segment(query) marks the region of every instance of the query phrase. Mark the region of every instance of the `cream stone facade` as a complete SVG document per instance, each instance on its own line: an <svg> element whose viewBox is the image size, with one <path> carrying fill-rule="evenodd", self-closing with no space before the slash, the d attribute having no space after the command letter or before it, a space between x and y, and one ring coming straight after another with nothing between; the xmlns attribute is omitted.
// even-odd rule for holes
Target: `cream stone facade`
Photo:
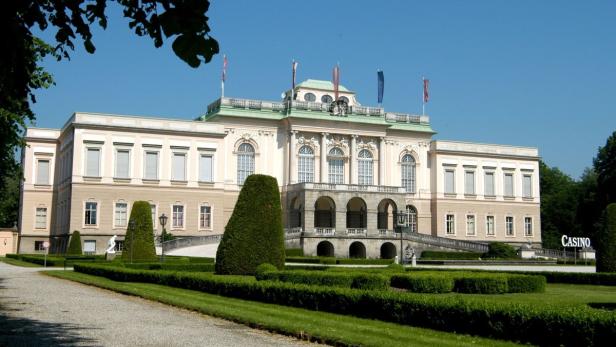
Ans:
<svg viewBox="0 0 616 347"><path fill-rule="evenodd" d="M529 243L540 246L538 151L533 148L431 140L434 134L427 116L387 112L383 108L361 106L353 92L341 86L338 102L333 102L333 87L331 82L308 80L301 83L281 101L264 101L224 97L210 104L205 115L190 121L134 116L75 113L60 130L32 128L26 134L27 146L23 148L24 181L22 187L19 230L20 234L19 252L28 253L40 250L42 241L52 240L52 251L64 251L71 231L80 230L86 252L103 253L108 238L118 234L118 249L125 233L132 203L138 200L150 201L156 235L162 231L157 218L163 213L170 218L165 228L178 238L222 234L231 214L243 180L253 172L274 176L280 185L284 224L289 244L297 243L308 254L348 256L391 257L399 251L395 239L400 236L397 216L405 215L410 233L427 238L483 243L501 241L519 245Z"/></svg>

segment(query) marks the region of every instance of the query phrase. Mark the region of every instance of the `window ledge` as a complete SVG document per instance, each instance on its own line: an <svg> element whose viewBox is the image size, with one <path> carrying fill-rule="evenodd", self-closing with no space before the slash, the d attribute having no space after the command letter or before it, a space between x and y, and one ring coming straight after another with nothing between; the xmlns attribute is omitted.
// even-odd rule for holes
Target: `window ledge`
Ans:
<svg viewBox="0 0 616 347"><path fill-rule="evenodd" d="M486 237L492 237L493 238L497 236L494 234L486 234Z"/></svg>
<svg viewBox="0 0 616 347"><path fill-rule="evenodd" d="M100 228L96 225L84 225L83 228L86 229L97 229Z"/></svg>
<svg viewBox="0 0 616 347"><path fill-rule="evenodd" d="M142 182L145 184L159 184L160 182L160 180L158 179L142 179Z"/></svg>
<svg viewBox="0 0 616 347"><path fill-rule="evenodd" d="M468 199L476 199L477 197L477 195L475 194L465 194L464 197Z"/></svg>
<svg viewBox="0 0 616 347"><path fill-rule="evenodd" d="M184 180L172 180L170 181L171 185L187 185L188 181Z"/></svg>
<svg viewBox="0 0 616 347"><path fill-rule="evenodd" d="M453 198L457 197L457 194L455 193L444 193L444 196L447 197L455 197Z"/></svg>
<svg viewBox="0 0 616 347"><path fill-rule="evenodd" d="M504 196L503 199L506 200L515 200L515 197L513 196Z"/></svg>
<svg viewBox="0 0 616 347"><path fill-rule="evenodd" d="M49 184L34 184L34 187L37 189L51 189L51 185Z"/></svg>
<svg viewBox="0 0 616 347"><path fill-rule="evenodd" d="M131 182L131 178L124 178L114 177L113 180L114 182L123 183L129 183Z"/></svg>
<svg viewBox="0 0 616 347"><path fill-rule="evenodd" d="M491 199L496 199L496 196L494 195L484 195L484 199L489 199L493 200Z"/></svg>
<svg viewBox="0 0 616 347"><path fill-rule="evenodd" d="M83 180L85 181L100 182L102 178L103 177L97 176L83 176Z"/></svg>
<svg viewBox="0 0 616 347"><path fill-rule="evenodd" d="M523 197L523 201L534 201L534 198L532 197Z"/></svg>
<svg viewBox="0 0 616 347"><path fill-rule="evenodd" d="M215 182L211 181L200 181L198 182L199 186L213 186Z"/></svg>

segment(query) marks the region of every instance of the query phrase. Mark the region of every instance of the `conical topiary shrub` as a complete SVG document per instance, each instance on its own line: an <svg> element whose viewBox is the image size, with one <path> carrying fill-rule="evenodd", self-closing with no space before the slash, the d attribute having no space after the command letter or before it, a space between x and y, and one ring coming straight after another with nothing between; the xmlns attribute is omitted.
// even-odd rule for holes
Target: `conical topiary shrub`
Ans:
<svg viewBox="0 0 616 347"><path fill-rule="evenodd" d="M128 226L124 241L124 246L122 256L122 261L153 261L157 259L155 250L151 210L150 204L146 201L135 201L132 208Z"/></svg>
<svg viewBox="0 0 616 347"><path fill-rule="evenodd" d="M81 255L83 254L82 249L82 245L81 241L80 232L76 230L72 233L72 234L70 238L69 245L66 254L69 255Z"/></svg>
<svg viewBox="0 0 616 347"><path fill-rule="evenodd" d="M596 249L596 272L616 272L616 203L611 203L606 207L603 217L603 224L601 229L597 236Z"/></svg>
<svg viewBox="0 0 616 347"><path fill-rule="evenodd" d="M246 180L235 205L233 213L228 222L216 255L216 272L220 274L234 274L243 275L255 273L257 266L264 263L269 263L281 270L284 266L284 237L282 223L282 214L280 202L280 195L276 178L265 175L251 175Z"/></svg>

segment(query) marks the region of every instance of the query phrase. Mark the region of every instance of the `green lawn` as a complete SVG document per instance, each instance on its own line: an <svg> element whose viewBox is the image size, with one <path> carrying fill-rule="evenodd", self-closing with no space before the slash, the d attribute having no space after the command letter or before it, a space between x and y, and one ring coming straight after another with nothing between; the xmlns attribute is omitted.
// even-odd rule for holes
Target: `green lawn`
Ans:
<svg viewBox="0 0 616 347"><path fill-rule="evenodd" d="M23 267L41 267L41 265L36 264L15 259L3 257L0 257L0 262L3 262L12 265Z"/></svg>
<svg viewBox="0 0 616 347"><path fill-rule="evenodd" d="M515 344L509 342L443 332L348 316L230 298L194 291L152 284L140 283L116 282L105 278L67 271L47 271L46 275L75 281L184 308L248 325L254 327L300 338L335 345L390 346L419 346L423 345L454 346L511 346Z"/></svg>

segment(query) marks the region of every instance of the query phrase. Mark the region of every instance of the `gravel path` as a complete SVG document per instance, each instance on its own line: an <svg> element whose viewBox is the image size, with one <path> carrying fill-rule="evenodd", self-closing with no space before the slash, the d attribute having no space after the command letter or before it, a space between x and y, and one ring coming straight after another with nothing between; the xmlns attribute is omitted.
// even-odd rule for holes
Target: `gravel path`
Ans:
<svg viewBox="0 0 616 347"><path fill-rule="evenodd" d="M271 346L306 346L311 344L293 338L272 334L227 321L157 303L39 274L40 268L22 268L0 262L0 346Z"/></svg>

